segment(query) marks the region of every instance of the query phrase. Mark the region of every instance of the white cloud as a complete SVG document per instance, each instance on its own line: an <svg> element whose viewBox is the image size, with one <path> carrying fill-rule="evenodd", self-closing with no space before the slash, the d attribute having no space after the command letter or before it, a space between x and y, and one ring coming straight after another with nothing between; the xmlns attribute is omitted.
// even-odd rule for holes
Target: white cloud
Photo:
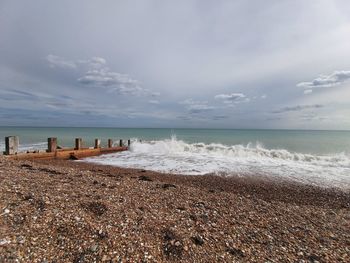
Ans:
<svg viewBox="0 0 350 263"><path fill-rule="evenodd" d="M76 69L77 67L76 63L73 61L71 61L61 57L55 55L49 54L46 58L46 59L49 63L49 66L53 68L58 67L58 68L71 69Z"/></svg>
<svg viewBox="0 0 350 263"><path fill-rule="evenodd" d="M86 72L84 76L79 78L78 82L82 84L94 87L98 87L109 88L109 90L122 94L133 93L131 94L141 93L144 91L140 85L139 81L131 78L129 75L110 71L108 68L104 68L100 69L94 69Z"/></svg>
<svg viewBox="0 0 350 263"><path fill-rule="evenodd" d="M247 96L242 93L233 93L229 94L219 94L215 96L215 99L222 100L225 102L223 103L232 103L249 102L250 100L250 99L246 97Z"/></svg>
<svg viewBox="0 0 350 263"><path fill-rule="evenodd" d="M261 96L261 99L266 99L267 98L267 94L266 96L265 94Z"/></svg>
<svg viewBox="0 0 350 263"><path fill-rule="evenodd" d="M202 104L206 104L209 102L205 101L196 101L191 98L187 99L184 100L179 102L179 104L185 105L189 105Z"/></svg>
<svg viewBox="0 0 350 263"><path fill-rule="evenodd" d="M102 67L107 63L105 59L100 57L95 57L91 58L88 62L91 67L96 68L100 68Z"/></svg>
<svg viewBox="0 0 350 263"><path fill-rule="evenodd" d="M346 71L342 70L344 71L334 71L332 74L328 75L322 75L315 79L309 82L302 82L297 84L297 87L301 87L306 89L319 88L327 88L339 85L350 79L350 71Z"/></svg>
<svg viewBox="0 0 350 263"><path fill-rule="evenodd" d="M50 67L59 67L67 69L78 69L82 70L85 68L82 66L87 66L88 70L83 76L77 79L80 84L93 87L99 87L106 88L110 91L116 92L120 94L135 94L148 93L148 91L142 88L139 81L132 78L129 75L111 71L106 65L107 63L105 58L99 57L92 57L91 59L85 60L71 61L55 55L48 55L47 59L50 64ZM152 95L159 93L153 93Z"/></svg>
<svg viewBox="0 0 350 263"><path fill-rule="evenodd" d="M190 112L188 113L196 114L198 113L210 111L215 109L215 107L208 105L208 101L196 101L191 98L178 102L180 103L178 104L186 105L186 109Z"/></svg>

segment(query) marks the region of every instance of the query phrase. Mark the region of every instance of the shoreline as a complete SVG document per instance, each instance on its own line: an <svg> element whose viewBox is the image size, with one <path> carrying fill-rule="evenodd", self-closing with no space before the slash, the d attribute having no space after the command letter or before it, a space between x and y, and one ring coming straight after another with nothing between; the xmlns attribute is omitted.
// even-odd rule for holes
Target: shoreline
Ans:
<svg viewBox="0 0 350 263"><path fill-rule="evenodd" d="M345 262L350 256L350 226L350 192L276 180L264 177L225 177L209 175L172 175L137 169L121 168L90 163L54 160L46 161L10 161L0 156L1 197L0 202L1 212L0 261L13 262L17 259L27 262L57 261L88 262L95 260L103 262L172 262L259 262L264 261Z"/></svg>

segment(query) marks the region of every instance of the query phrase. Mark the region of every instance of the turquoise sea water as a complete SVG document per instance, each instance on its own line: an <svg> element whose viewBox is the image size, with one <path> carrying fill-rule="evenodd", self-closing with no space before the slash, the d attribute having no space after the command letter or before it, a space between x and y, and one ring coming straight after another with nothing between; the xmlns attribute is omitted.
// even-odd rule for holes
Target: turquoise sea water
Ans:
<svg viewBox="0 0 350 263"><path fill-rule="evenodd" d="M260 175L273 177L326 187L335 187L350 190L350 131L312 131L290 130L225 130L203 129L129 129L107 128L53 128L1 127L0 132L0 147L4 149L4 136L17 135L20 139L20 147L22 151L30 149L47 149L47 137L57 137L59 146L70 147L74 146L74 138L81 137L86 146L92 146L95 138L100 138L105 146L109 137L117 142L121 139L133 139L129 151L84 159L83 161L115 166L147 169L162 172L178 174L218 174L226 176L235 175Z"/></svg>
<svg viewBox="0 0 350 263"><path fill-rule="evenodd" d="M169 139L172 135L176 135L177 139L182 140L188 143L196 143L201 142L207 144L214 143L218 143L229 146L234 145L248 145L249 143L254 145L258 143L266 149L284 149L292 152L307 153L320 155L342 153L350 153L350 131L315 131L293 130L237 130L215 129L168 129L112 128L65 128L47 127L43 128L33 127L0 127L0 147L4 147L4 136L15 135L20 136L20 143L26 146L39 143L46 143L48 137L58 137L58 145L67 146L74 146L74 138L81 137L87 146L92 146L95 138L102 138L102 143L106 144L109 138L117 140L122 139L136 138L151 141Z"/></svg>

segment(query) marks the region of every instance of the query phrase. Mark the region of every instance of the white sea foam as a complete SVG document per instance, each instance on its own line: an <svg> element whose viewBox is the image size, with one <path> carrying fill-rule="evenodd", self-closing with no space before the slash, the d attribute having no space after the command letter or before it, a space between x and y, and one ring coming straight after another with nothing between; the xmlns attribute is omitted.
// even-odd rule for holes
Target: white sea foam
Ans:
<svg viewBox="0 0 350 263"><path fill-rule="evenodd" d="M198 175L210 173L229 175L253 175L257 174L276 177L327 187L336 187L346 189L350 189L350 156L342 153L336 155L322 156L290 152L283 149L266 149L260 144L236 145L228 146L220 144L212 144L196 143L190 144L172 137L171 139L155 141L146 141L144 142L134 141L131 146L129 151L95 157L84 159L88 162L133 168L139 168L168 173Z"/></svg>
<svg viewBox="0 0 350 263"><path fill-rule="evenodd" d="M20 144L19 147L19 151L22 152L38 150L43 150L47 149L47 142L39 142L35 143L30 143ZM5 152L5 143L4 141L0 141L0 153L1 155L4 150Z"/></svg>

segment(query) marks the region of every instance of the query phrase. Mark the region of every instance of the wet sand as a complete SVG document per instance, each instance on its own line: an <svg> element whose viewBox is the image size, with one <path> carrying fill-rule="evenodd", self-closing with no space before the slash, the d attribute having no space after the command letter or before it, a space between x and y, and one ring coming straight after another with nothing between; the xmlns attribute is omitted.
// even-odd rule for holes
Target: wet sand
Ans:
<svg viewBox="0 0 350 263"><path fill-rule="evenodd" d="M350 262L350 192L333 189L324 189L260 176L248 177L189 176L162 174L138 169L127 169L68 161L11 161L0 156L0 262Z"/></svg>

